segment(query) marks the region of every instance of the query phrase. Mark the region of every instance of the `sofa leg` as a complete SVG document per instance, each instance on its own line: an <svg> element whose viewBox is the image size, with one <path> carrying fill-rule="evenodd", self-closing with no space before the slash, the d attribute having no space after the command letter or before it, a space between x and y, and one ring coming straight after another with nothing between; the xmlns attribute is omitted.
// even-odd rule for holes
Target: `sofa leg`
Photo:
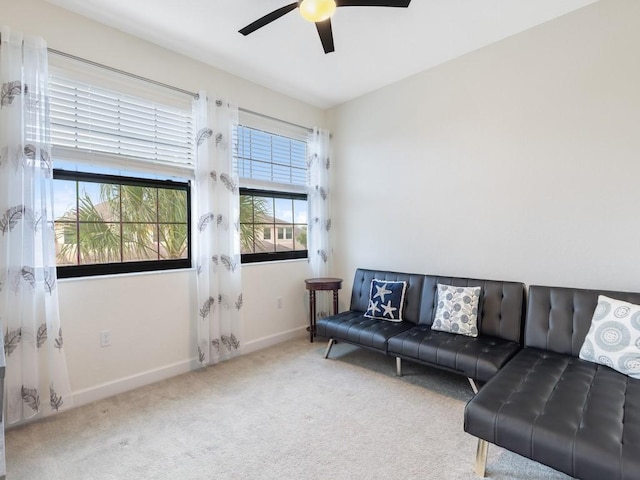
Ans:
<svg viewBox="0 0 640 480"><path fill-rule="evenodd" d="M474 470L477 475L481 477L485 477L487 456L488 452L488 442L482 439L478 439L477 452L475 465Z"/></svg>
<svg viewBox="0 0 640 480"><path fill-rule="evenodd" d="M330 339L327 346L324 357L326 359L328 358L330 351L332 347L335 342L334 339Z"/></svg>
<svg viewBox="0 0 640 480"><path fill-rule="evenodd" d="M400 357L396 357L396 372L397 376L401 377L402 375L402 361Z"/></svg>
<svg viewBox="0 0 640 480"><path fill-rule="evenodd" d="M476 394L478 393L478 388L475 382L472 378L468 377L467 377L472 389L475 395Z"/></svg>

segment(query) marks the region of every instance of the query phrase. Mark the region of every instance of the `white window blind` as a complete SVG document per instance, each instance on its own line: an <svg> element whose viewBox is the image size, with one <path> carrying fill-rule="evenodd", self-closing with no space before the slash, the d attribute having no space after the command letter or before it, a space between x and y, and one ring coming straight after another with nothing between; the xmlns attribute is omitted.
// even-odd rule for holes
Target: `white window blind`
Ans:
<svg viewBox="0 0 640 480"><path fill-rule="evenodd" d="M236 130L237 139L236 165L239 177L244 180L243 184L277 183L275 184L303 187L307 185L307 146L306 142L296 139L263 131L255 128L239 125Z"/></svg>
<svg viewBox="0 0 640 480"><path fill-rule="evenodd" d="M55 149L76 153L88 152L151 163L190 168L194 166L194 126L191 112L87 84L59 76L50 76L51 142Z"/></svg>

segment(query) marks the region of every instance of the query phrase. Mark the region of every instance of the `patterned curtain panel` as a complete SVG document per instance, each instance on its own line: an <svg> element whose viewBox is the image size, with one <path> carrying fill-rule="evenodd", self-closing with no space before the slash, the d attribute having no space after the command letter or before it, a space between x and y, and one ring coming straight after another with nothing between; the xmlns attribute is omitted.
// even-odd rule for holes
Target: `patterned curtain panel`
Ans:
<svg viewBox="0 0 640 480"><path fill-rule="evenodd" d="M46 43L41 39L29 37L3 28L1 34L0 57L1 98L0 105L0 321L4 344L6 403L6 422L11 423L45 413L61 411L71 405L70 391L58 305L56 273L56 257L53 224L53 189L51 149L49 137L48 72Z"/></svg>
<svg viewBox="0 0 640 480"><path fill-rule="evenodd" d="M308 197L309 218L308 231L308 256L313 275L317 277L328 277L332 272L332 248L330 242L331 219L330 214L330 171L331 167L330 150L330 135L328 131L315 128L308 138L308 166L309 174ZM328 295L319 295L316 302L316 314L319 319L332 314L332 298Z"/></svg>
<svg viewBox="0 0 640 480"><path fill-rule="evenodd" d="M221 100L207 99L206 93L201 91L193 106L196 123L196 177L194 189L196 228L194 243L197 272L197 334L199 362L204 366L238 355L241 349L242 335L241 311L242 307L239 217L239 182L233 167L233 155L236 144L234 131L238 123L238 109Z"/></svg>

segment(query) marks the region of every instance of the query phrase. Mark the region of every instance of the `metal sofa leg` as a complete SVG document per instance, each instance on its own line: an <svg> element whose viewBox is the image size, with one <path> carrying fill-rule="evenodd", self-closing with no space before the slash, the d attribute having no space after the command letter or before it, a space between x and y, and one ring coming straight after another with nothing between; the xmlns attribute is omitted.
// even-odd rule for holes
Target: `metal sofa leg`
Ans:
<svg viewBox="0 0 640 480"><path fill-rule="evenodd" d="M327 346L324 357L326 359L328 358L330 351L332 347L335 342L334 339L330 339Z"/></svg>
<svg viewBox="0 0 640 480"><path fill-rule="evenodd" d="M474 470L477 475L481 477L485 477L487 456L488 452L488 442L482 439L478 439L477 452L475 465Z"/></svg>
<svg viewBox="0 0 640 480"><path fill-rule="evenodd" d="M467 377L472 389L475 395L476 394L478 393L478 388L475 382L472 378L468 377Z"/></svg>
<svg viewBox="0 0 640 480"><path fill-rule="evenodd" d="M402 375L402 361L400 357L396 357L396 372L397 376L401 377Z"/></svg>

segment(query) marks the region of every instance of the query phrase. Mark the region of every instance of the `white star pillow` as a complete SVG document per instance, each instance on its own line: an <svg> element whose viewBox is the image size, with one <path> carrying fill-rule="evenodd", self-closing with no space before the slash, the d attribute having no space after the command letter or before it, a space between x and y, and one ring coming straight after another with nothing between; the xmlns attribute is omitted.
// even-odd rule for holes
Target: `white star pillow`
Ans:
<svg viewBox="0 0 640 480"><path fill-rule="evenodd" d="M402 321L402 318L406 288L406 281L390 281L373 279L371 283L368 308L365 314L366 317L373 318L378 318L396 322Z"/></svg>

